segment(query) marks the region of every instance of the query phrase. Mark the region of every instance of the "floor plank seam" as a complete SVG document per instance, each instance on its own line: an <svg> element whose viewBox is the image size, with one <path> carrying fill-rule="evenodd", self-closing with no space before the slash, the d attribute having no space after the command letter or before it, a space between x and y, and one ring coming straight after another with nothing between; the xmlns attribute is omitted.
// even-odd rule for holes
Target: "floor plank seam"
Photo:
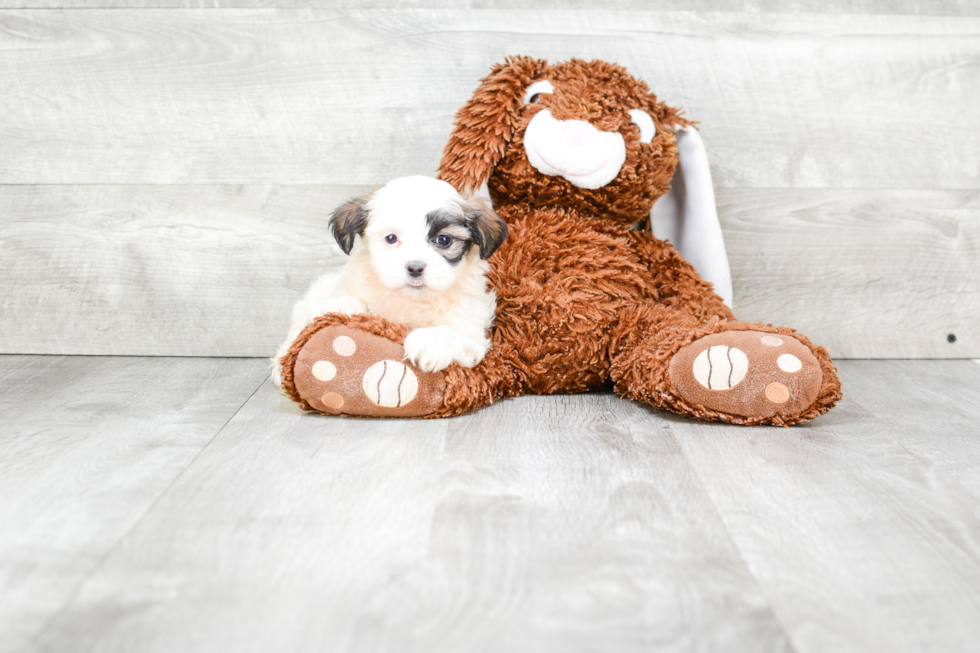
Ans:
<svg viewBox="0 0 980 653"><path fill-rule="evenodd" d="M683 457L707 500L718 519L733 549L737 553L738 557L746 571L755 583L758 590L765 599L767 606L767 611L782 635L790 653L799 653L788 630L776 613L772 598L760 580L754 573L743 552L735 540L728 525L708 491L685 449L680 443L672 426L668 424L667 431Z"/></svg>
<svg viewBox="0 0 980 653"><path fill-rule="evenodd" d="M267 380L267 375L263 375L260 382L256 387L227 420L216 430L214 434L193 458L154 500L137 520L99 560L97 564L82 578L78 582L61 605L44 623L31 638L32 646L37 644L39 640L61 616L74 600L83 586L98 572L123 544L139 527L160 502L196 462L228 425L251 400Z"/></svg>

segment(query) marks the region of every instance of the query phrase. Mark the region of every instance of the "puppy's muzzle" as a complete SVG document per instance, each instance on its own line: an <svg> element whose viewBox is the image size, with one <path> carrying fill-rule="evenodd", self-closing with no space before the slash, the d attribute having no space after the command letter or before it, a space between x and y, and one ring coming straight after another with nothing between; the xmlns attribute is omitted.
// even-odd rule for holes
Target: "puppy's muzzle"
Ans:
<svg viewBox="0 0 980 653"><path fill-rule="evenodd" d="M423 273L426 266L425 262L419 261L411 261L406 264L406 268L410 277L415 278L421 277Z"/></svg>

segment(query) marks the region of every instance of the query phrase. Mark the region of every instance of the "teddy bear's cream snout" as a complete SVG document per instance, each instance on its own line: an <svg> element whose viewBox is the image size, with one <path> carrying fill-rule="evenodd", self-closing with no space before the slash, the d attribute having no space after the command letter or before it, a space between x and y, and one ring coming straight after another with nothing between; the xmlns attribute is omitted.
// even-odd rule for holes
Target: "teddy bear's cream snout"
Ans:
<svg viewBox="0 0 980 653"><path fill-rule="evenodd" d="M550 176L561 176L572 184L581 188L593 190L604 186L616 178L626 158L625 140L620 133L602 131L586 121L578 120L556 120L547 108L538 112L528 125L524 138L524 146L529 162L541 173Z"/></svg>

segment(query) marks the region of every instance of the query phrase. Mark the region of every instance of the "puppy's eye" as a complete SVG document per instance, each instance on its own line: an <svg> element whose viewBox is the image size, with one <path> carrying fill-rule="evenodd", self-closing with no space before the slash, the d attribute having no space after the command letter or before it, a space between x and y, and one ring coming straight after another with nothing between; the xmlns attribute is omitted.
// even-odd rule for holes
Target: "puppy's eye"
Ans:
<svg viewBox="0 0 980 653"><path fill-rule="evenodd" d="M656 128L652 117L645 111L638 109L628 111L631 118L631 123L637 125L640 131L640 143L651 143L656 133Z"/></svg>
<svg viewBox="0 0 980 653"><path fill-rule="evenodd" d="M390 244L394 244L398 242L398 237L394 234L390 234L384 237L384 239L386 243Z"/></svg>
<svg viewBox="0 0 980 653"><path fill-rule="evenodd" d="M439 247L445 248L451 245L453 240L451 236L445 234L441 234L436 238L436 242Z"/></svg>
<svg viewBox="0 0 980 653"><path fill-rule="evenodd" d="M545 94L550 94L554 92L554 87L548 80L543 80L532 83L525 92L524 99L525 104L540 102L540 95Z"/></svg>

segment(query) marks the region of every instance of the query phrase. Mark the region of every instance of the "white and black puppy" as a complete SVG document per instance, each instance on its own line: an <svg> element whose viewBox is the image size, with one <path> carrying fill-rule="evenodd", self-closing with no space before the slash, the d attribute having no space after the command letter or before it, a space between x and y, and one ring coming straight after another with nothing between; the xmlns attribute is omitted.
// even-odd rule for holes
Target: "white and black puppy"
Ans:
<svg viewBox="0 0 980 653"><path fill-rule="evenodd" d="M425 372L442 370L454 362L470 368L482 360L491 344L487 336L495 311L495 293L486 287L487 260L507 237L507 225L482 197L464 198L448 183L424 176L399 177L368 196L349 201L335 210L329 222L335 239L351 260L342 271L325 274L313 283L303 298L294 306L289 334L274 358L273 381L281 387L279 361L303 328L319 316L329 312L377 314L411 330L404 343L405 356Z"/></svg>

